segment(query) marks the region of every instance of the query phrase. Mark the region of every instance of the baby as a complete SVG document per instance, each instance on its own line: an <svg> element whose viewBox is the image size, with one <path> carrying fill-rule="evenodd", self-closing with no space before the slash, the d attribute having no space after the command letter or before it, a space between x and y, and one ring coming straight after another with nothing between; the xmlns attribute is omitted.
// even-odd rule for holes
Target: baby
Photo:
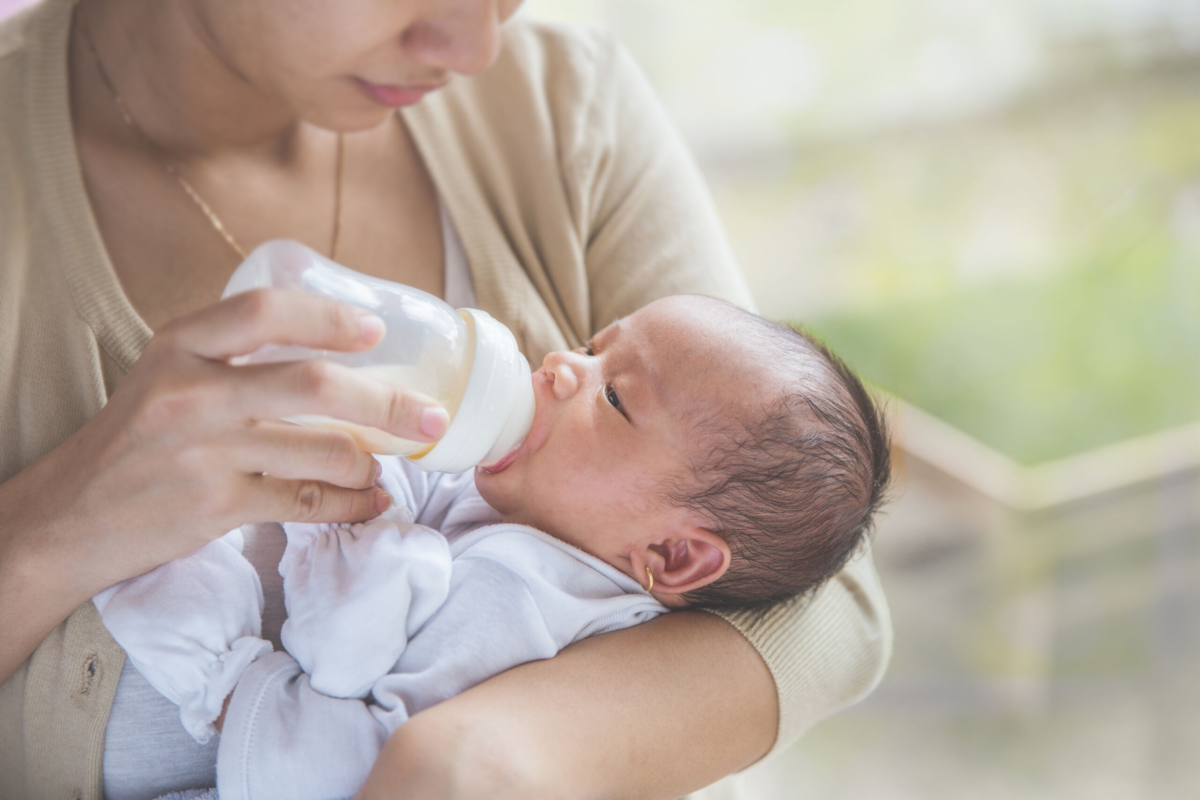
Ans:
<svg viewBox="0 0 1200 800"><path fill-rule="evenodd" d="M190 556L111 588L95 598L106 624L148 681L180 706L184 726L202 741L232 692L218 753L220 797L340 797L357 792L386 737L412 714L520 663L551 656L574 640L640 623L670 609L765 605L810 590L838 572L864 540L890 474L884 421L858 379L828 351L803 334L713 299L682 295L657 301L600 331L584 349L549 354L533 377L537 413L523 445L492 467L461 475L429 475L398 459L384 459L380 484L393 497L393 508L374 521L355 525L284 525L289 544L280 565L288 612L281 654L261 639L262 596L255 570L240 556L240 535L235 531Z"/></svg>

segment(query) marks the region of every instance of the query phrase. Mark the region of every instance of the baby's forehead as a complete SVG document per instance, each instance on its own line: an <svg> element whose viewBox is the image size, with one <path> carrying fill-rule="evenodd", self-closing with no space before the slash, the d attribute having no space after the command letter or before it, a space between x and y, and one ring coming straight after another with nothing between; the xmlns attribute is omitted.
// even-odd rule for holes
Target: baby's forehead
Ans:
<svg viewBox="0 0 1200 800"><path fill-rule="evenodd" d="M777 372L771 369L769 361L756 345L753 328L743 322L741 312L706 298L693 298L701 302L660 302L646 308L647 317L641 331L645 366L664 403L691 411L706 400L732 406L762 406L778 396L781 385ZM669 297L669 301L694 299Z"/></svg>
<svg viewBox="0 0 1200 800"><path fill-rule="evenodd" d="M661 348L660 356L666 358L720 357L721 361L713 366L736 363L738 354L748 352L742 345L749 328L743 321L744 313L729 304L706 297L682 295L663 298L646 306L624 321L629 328L637 327L647 339Z"/></svg>

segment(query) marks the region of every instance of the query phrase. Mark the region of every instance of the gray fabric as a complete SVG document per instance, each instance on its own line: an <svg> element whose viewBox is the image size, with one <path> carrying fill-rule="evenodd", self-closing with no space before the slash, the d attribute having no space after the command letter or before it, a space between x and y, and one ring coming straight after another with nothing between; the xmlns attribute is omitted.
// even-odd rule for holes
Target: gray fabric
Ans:
<svg viewBox="0 0 1200 800"><path fill-rule="evenodd" d="M278 565L286 547L286 536L280 523L263 523L242 526L244 541L243 554L258 573L263 593L264 603L262 618L262 637L271 643L276 651L281 650L281 630L286 614L283 592L283 581L278 569Z"/></svg>
<svg viewBox="0 0 1200 800"><path fill-rule="evenodd" d="M154 689L126 659L106 731L103 770L105 800L150 800L166 793L215 786L218 736L202 746L196 743L180 723L179 708Z"/></svg>

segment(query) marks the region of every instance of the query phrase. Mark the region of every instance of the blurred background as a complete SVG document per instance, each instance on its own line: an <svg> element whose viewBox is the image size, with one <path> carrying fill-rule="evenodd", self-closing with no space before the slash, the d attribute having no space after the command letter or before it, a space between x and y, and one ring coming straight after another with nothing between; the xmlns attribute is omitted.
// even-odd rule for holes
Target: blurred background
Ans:
<svg viewBox="0 0 1200 800"><path fill-rule="evenodd" d="M896 433L896 497L878 524L875 553L895 618L896 646L890 674L869 699L815 728L785 752L708 792L707 798L896 800L952 798L1134 800L1200 797L1200 313L1200 0L527 0L524 15L607 25L636 56L694 152L764 314L809 326L890 398ZM1 17L28 0L0 0Z"/></svg>
<svg viewBox="0 0 1200 800"><path fill-rule="evenodd" d="M877 525L875 553L897 629L893 664L881 687L864 702L813 729L786 752L707 793L711 798L885 800L950 798L1134 800L1200 797L1200 373L1200 1L1172 0L528 0L524 13L541 18L593 22L613 29L637 57L701 165L763 314L809 326L892 400L898 472L895 499Z"/></svg>

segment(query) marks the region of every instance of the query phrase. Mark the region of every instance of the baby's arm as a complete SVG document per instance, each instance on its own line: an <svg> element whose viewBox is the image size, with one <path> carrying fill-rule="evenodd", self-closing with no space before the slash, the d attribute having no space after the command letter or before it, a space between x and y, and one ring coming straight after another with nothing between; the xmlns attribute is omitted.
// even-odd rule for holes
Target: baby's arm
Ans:
<svg viewBox="0 0 1200 800"><path fill-rule="evenodd" d="M315 682L288 653L274 653L252 664L233 694L222 732L217 765L218 789L222 800L313 800L351 796L360 788L390 732L419 710L520 662L552 656L558 649L547 633L521 579L493 562L455 563L448 601L418 631L372 692L379 705L351 697L342 700L314 687ZM406 640L379 630L373 634L360 623L356 628L357 638L385 651ZM319 673L332 653L317 652ZM351 645L359 657L367 655L365 645Z"/></svg>
<svg viewBox="0 0 1200 800"><path fill-rule="evenodd" d="M387 737L387 730L375 720L364 700L334 698L314 690L298 663L287 652L275 652L251 663L232 695L222 728L217 761L217 788L222 800L278 798L282 800L324 800L351 797L363 783Z"/></svg>
<svg viewBox="0 0 1200 800"><path fill-rule="evenodd" d="M563 647L588 636L636 625L667 610L625 575L547 535L522 526L498 525L477 530L454 543L455 558L448 599L435 616L412 638L392 673L380 679L371 690L377 705L371 711L390 732L418 712L522 663L554 657Z"/></svg>
<svg viewBox="0 0 1200 800"><path fill-rule="evenodd" d="M410 716L518 664L554 656L562 646L588 635L635 624L666 610L648 595L631 593L624 587L580 562L557 544L505 526L470 533L456 546L448 596L438 611L413 635L390 674L383 676L372 689L374 703L329 697L315 690L296 662L287 653L275 653L253 664L235 691L225 721L218 758L218 786L222 800L285 798L296 800L351 796L360 788L387 736Z"/></svg>
<svg viewBox="0 0 1200 800"><path fill-rule="evenodd" d="M375 682L395 665L410 638L436 612L447 596L452 562L445 538L430 528L381 518L365 523L350 525L284 525L288 541L280 566L288 615L281 632L282 644L310 677L312 688L331 697L365 698Z"/></svg>
<svg viewBox="0 0 1200 800"><path fill-rule="evenodd" d="M204 743L216 732L213 723L236 683L252 661L273 649L261 636L262 592L257 573L241 554L243 542L240 530L234 530L190 555L162 565L149 572L110 587L92 598L105 625L140 673L158 691L180 707L181 723L197 742Z"/></svg>
<svg viewBox="0 0 1200 800"><path fill-rule="evenodd" d="M394 666L409 639L446 598L450 573L450 555L445 538L427 527L413 525L413 521L453 531L491 520L496 514L475 493L472 474L449 475L425 473L401 458L379 458L382 469L378 484L392 496L394 505L377 519L356 525L284 524L288 545L278 570L283 577L288 616L281 633L283 645L310 676L313 689L335 697L365 697L374 683Z"/></svg>
<svg viewBox="0 0 1200 800"><path fill-rule="evenodd" d="M553 639L540 629L535 609L519 580L492 564L482 564L483 569L461 569L455 564L455 585L471 584L479 592L493 595L492 602L480 607L474 594L451 590L451 597L413 638L391 674L383 675L372 692L379 706L364 700L335 698L315 689L310 678L288 653L274 653L252 664L233 694L222 731L217 764L217 785L221 800L323 800L353 796L360 788L391 731L418 711L515 664L555 654ZM375 639L380 646L387 646L382 635Z"/></svg>

